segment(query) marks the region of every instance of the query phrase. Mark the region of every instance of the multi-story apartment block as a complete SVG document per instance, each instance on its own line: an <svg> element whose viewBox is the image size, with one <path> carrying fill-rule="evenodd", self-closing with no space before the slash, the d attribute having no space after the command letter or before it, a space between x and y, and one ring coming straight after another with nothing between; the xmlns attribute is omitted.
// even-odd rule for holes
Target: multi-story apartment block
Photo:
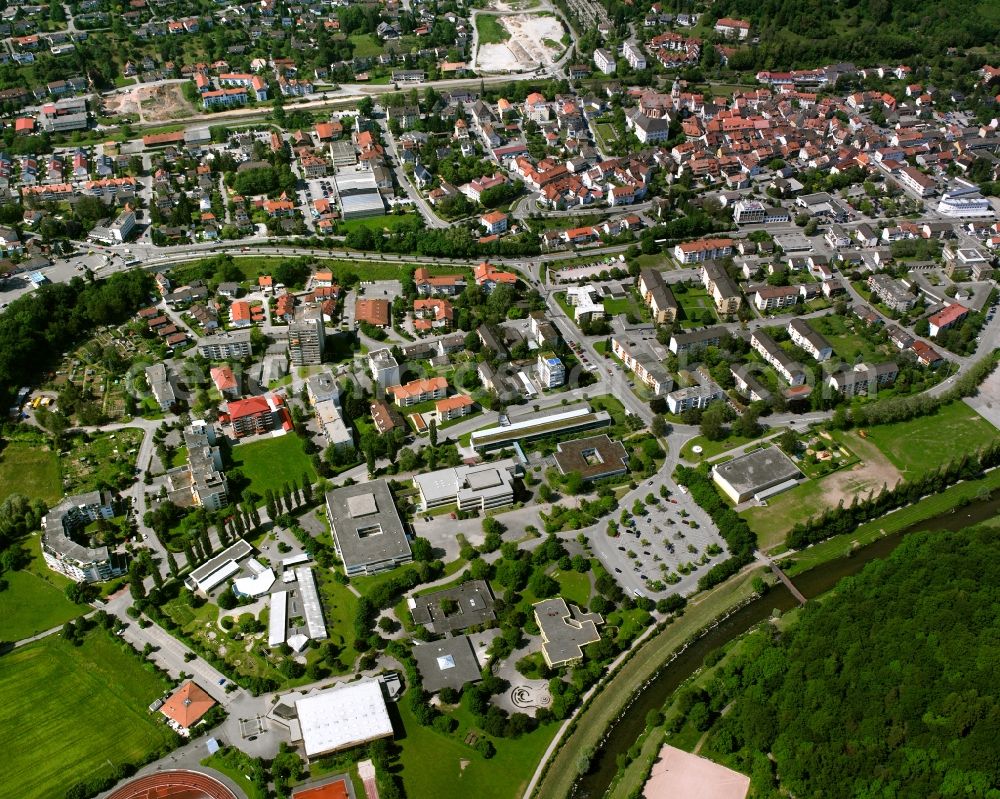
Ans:
<svg viewBox="0 0 1000 799"><path fill-rule="evenodd" d="M114 497L107 491L94 491L89 493L67 497L48 512L42 520L43 533L41 541L43 558L49 568L78 582L96 582L110 579L124 572L124 559L113 556L107 546L89 547L82 544L76 539L83 539L86 525L99 519L111 519L114 514Z"/></svg>
<svg viewBox="0 0 1000 799"><path fill-rule="evenodd" d="M566 371L563 362L551 352L540 353L537 360L538 379L543 389L550 389L560 387L565 383L566 377Z"/></svg>
<svg viewBox="0 0 1000 799"><path fill-rule="evenodd" d="M639 293L643 300L651 310L653 322L657 324L669 324L675 321L679 306L670 289L667 285L660 271L649 268L645 268L640 271L637 285Z"/></svg>
<svg viewBox="0 0 1000 799"><path fill-rule="evenodd" d="M292 322L288 328L288 344L290 361L295 366L318 365L322 363L325 341L325 332L321 309L317 306L308 309L302 317Z"/></svg>
<svg viewBox="0 0 1000 799"><path fill-rule="evenodd" d="M720 238L718 239L705 239L678 244L674 247L674 257L683 264L690 264L725 258L732 254L733 248L733 240Z"/></svg>
<svg viewBox="0 0 1000 799"><path fill-rule="evenodd" d="M245 358L252 356L251 336L250 331L244 330L218 334L200 339L198 347L199 353L204 357L210 360L228 360Z"/></svg>
<svg viewBox="0 0 1000 799"><path fill-rule="evenodd" d="M751 347L760 354L766 362L772 366L786 382L793 386L802 385L805 381L805 373L799 364L769 335L761 330L755 330L751 337Z"/></svg>
<svg viewBox="0 0 1000 799"><path fill-rule="evenodd" d="M807 352L815 359L819 361L825 361L833 355L833 349L829 342L819 333L811 329L805 320L799 319L794 319L790 321L787 329L792 341L798 346Z"/></svg>
<svg viewBox="0 0 1000 799"><path fill-rule="evenodd" d="M612 353L621 360L625 366L635 374L638 379L652 391L655 396L660 396L669 391L673 385L673 381L669 374L652 352L644 343L633 340L623 336L613 336L612 341Z"/></svg>

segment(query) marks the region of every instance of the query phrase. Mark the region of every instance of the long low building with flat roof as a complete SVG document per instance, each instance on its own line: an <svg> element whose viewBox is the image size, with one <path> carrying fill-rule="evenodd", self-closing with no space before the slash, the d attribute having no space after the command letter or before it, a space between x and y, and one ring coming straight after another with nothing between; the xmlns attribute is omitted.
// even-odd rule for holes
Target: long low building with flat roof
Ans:
<svg viewBox="0 0 1000 799"><path fill-rule="evenodd" d="M312 759L390 736L394 733L380 680L366 678L310 694L295 701L295 708L306 757Z"/></svg>
<svg viewBox="0 0 1000 799"><path fill-rule="evenodd" d="M192 571L185 581L190 590L206 594L225 580L239 572L240 568L239 562L253 553L253 546L241 539L197 568Z"/></svg>
<svg viewBox="0 0 1000 799"><path fill-rule="evenodd" d="M387 570L412 560L412 554L402 521L393 501L391 492L385 480L375 480L329 491L326 496L326 505L336 547L348 575L369 574Z"/></svg>
<svg viewBox="0 0 1000 799"><path fill-rule="evenodd" d="M757 450L723 463L715 465L712 470L712 475L715 482L734 503L740 504L754 497L759 500L792 486L802 477L802 473L786 454L774 446Z"/></svg>
<svg viewBox="0 0 1000 799"><path fill-rule="evenodd" d="M300 566L295 569L297 588L310 640L323 640L328 637L321 603L313 572L311 566Z"/></svg>
<svg viewBox="0 0 1000 799"><path fill-rule="evenodd" d="M483 511L512 504L514 500L514 478L519 468L516 460L507 459L497 462L447 468L414 476L414 482L420 494L422 511L454 504L462 511Z"/></svg>
<svg viewBox="0 0 1000 799"><path fill-rule="evenodd" d="M604 410L594 411L588 405L584 404L566 409L561 409L551 413L532 413L512 418L509 424L497 426L473 432L470 437L470 446L479 451L488 451L507 447L518 441L527 441L554 435L611 426L612 420L610 414Z"/></svg>

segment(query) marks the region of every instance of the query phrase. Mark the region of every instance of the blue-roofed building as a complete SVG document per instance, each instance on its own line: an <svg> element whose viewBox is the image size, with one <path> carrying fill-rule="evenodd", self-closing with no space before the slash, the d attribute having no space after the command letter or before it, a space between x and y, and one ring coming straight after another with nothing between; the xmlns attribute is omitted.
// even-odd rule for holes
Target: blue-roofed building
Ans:
<svg viewBox="0 0 1000 799"><path fill-rule="evenodd" d="M550 352L539 354L537 364L538 375L539 381L543 389L550 389L559 387L565 384L566 376L565 367L560 359Z"/></svg>

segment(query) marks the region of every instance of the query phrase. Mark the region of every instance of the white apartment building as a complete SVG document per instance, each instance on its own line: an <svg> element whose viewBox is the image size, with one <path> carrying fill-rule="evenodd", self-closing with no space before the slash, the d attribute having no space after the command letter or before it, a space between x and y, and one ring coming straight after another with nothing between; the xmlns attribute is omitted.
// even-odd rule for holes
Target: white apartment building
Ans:
<svg viewBox="0 0 1000 799"><path fill-rule="evenodd" d="M559 387L565 384L566 376L566 372L565 367L561 360L551 353L539 354L537 362L538 378L543 389L550 389Z"/></svg>
<svg viewBox="0 0 1000 799"><path fill-rule="evenodd" d="M623 47L623 56L631 68L638 71L646 69L647 65L647 60L640 46L636 42L628 41Z"/></svg>
<svg viewBox="0 0 1000 799"><path fill-rule="evenodd" d="M606 75L613 75L616 70L616 61L610 52L602 48L595 49L593 57L595 64L602 73Z"/></svg>

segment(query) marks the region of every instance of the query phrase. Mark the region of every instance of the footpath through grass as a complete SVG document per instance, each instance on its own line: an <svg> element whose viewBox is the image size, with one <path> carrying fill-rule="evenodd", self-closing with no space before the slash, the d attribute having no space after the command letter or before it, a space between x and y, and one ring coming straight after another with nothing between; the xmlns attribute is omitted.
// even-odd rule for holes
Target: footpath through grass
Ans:
<svg viewBox="0 0 1000 799"><path fill-rule="evenodd" d="M147 706L170 686L163 677L142 667L138 660L125 653L107 633L99 629L91 631L78 648L56 634L3 656L0 684L0 746L5 753L5 775L0 792L0 797L60 797L76 780L109 772L110 764L144 759L150 753L172 749L175 736L159 715L150 714Z"/></svg>

